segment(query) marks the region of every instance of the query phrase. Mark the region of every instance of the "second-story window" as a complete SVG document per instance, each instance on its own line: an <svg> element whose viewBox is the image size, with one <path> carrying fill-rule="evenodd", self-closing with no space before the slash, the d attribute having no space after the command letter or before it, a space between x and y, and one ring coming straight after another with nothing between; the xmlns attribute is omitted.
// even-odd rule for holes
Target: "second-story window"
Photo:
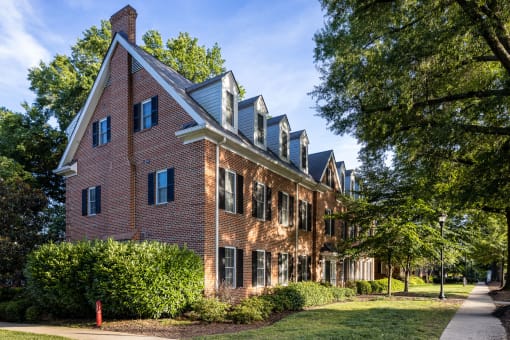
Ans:
<svg viewBox="0 0 510 340"><path fill-rule="evenodd" d="M285 226L293 225L294 213L294 198L288 194L284 192L278 191L278 219L279 223Z"/></svg>
<svg viewBox="0 0 510 340"><path fill-rule="evenodd" d="M312 206L311 204L305 201L301 200L299 200L299 215L298 228L302 230L309 231L313 230L312 229L312 217L311 219Z"/></svg>
<svg viewBox="0 0 510 340"><path fill-rule="evenodd" d="M255 199L256 197L256 207L257 213L256 217L259 219L264 219L265 211L265 187L262 183L257 183L256 188Z"/></svg>
<svg viewBox="0 0 510 340"><path fill-rule="evenodd" d="M223 168L219 168L219 208L229 212L234 213L243 214L244 209L243 208L244 202L243 193L244 181L243 176L232 171Z"/></svg>
<svg viewBox="0 0 510 340"><path fill-rule="evenodd" d="M234 95L231 93L227 91L226 94L226 105L225 118L225 122L231 126L232 127L234 127Z"/></svg>
<svg viewBox="0 0 510 340"><path fill-rule="evenodd" d="M325 212L325 234L329 236L333 236L334 234L334 220L332 216L332 210L330 209L326 209Z"/></svg>
<svg viewBox="0 0 510 340"><path fill-rule="evenodd" d="M332 188L333 188L334 184L333 176L333 172L329 167L327 168L326 169L326 185Z"/></svg>
<svg viewBox="0 0 510 340"><path fill-rule="evenodd" d="M98 121L93 122L92 127L93 147L100 145L106 144L111 141L111 116L107 116L107 117L102 119Z"/></svg>
<svg viewBox="0 0 510 340"><path fill-rule="evenodd" d="M162 204L174 201L175 187L175 172L174 168L167 168L169 169L161 170L156 172L152 172L148 174L148 192L147 196L149 205Z"/></svg>
<svg viewBox="0 0 510 340"><path fill-rule="evenodd" d="M263 220L269 221L272 217L271 200L271 194L272 190L268 187L261 183L255 181L253 182L252 201L252 216L258 219Z"/></svg>
<svg viewBox="0 0 510 340"><path fill-rule="evenodd" d="M168 177L167 175L168 171L166 170L162 170L157 172L156 181L156 203L159 204L167 203L168 201L167 197L168 183Z"/></svg>
<svg viewBox="0 0 510 340"><path fill-rule="evenodd" d="M231 212L235 213L236 212L235 205L235 195L236 191L235 187L236 183L235 178L235 173L234 173L230 171L226 171L225 176L225 210Z"/></svg>
<svg viewBox="0 0 510 340"><path fill-rule="evenodd" d="M256 142L260 145L264 145L265 136L264 131L264 115L263 115L259 113L257 115L257 125L256 138Z"/></svg>
<svg viewBox="0 0 510 340"><path fill-rule="evenodd" d="M135 133L141 130L148 129L158 124L158 95L139 103L134 104L133 109L133 127Z"/></svg>

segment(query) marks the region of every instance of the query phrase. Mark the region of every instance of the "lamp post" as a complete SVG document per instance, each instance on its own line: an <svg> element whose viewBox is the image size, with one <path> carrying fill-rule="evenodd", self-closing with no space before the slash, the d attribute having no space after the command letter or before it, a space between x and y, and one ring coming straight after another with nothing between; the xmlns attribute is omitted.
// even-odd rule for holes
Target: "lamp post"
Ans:
<svg viewBox="0 0 510 340"><path fill-rule="evenodd" d="M444 298L445 300L444 291L444 261L443 254L444 246L445 245L441 244L440 255L440 288L439 299L443 300ZM439 216L439 220L441 235L441 241L445 240L444 239L443 232L444 221L445 222L447 215L443 213Z"/></svg>

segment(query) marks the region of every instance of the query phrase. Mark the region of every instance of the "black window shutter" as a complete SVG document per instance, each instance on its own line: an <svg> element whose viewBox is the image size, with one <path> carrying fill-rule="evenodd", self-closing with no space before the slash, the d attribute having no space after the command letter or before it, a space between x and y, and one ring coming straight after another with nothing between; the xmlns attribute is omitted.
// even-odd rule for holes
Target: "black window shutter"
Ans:
<svg viewBox="0 0 510 340"><path fill-rule="evenodd" d="M221 284L224 282L225 278L225 248L223 247L219 247L219 266L218 264L219 272L219 280L220 280L219 284Z"/></svg>
<svg viewBox="0 0 510 340"><path fill-rule="evenodd" d="M294 197L289 195L289 225L292 226L294 225Z"/></svg>
<svg viewBox="0 0 510 340"><path fill-rule="evenodd" d="M140 131L141 125L140 127L141 119L141 105L140 103L136 103L133 107L133 126L134 132L136 132Z"/></svg>
<svg viewBox="0 0 510 340"><path fill-rule="evenodd" d="M294 259L292 255L290 254L289 253L288 260L288 265L289 277L289 281L294 281Z"/></svg>
<svg viewBox="0 0 510 340"><path fill-rule="evenodd" d="M257 251L252 251L252 286L255 287L257 286Z"/></svg>
<svg viewBox="0 0 510 340"><path fill-rule="evenodd" d="M308 281L312 280L311 272L312 266L311 260L311 256L308 256L306 257L307 261L307 279Z"/></svg>
<svg viewBox="0 0 510 340"><path fill-rule="evenodd" d="M174 172L175 172L174 168L168 168L167 171L167 186L168 184L167 191L167 202L171 202L174 201L175 197L175 177Z"/></svg>
<svg viewBox="0 0 510 340"><path fill-rule="evenodd" d="M236 191L237 189L236 196L237 201L236 204L236 209L238 214L243 214L244 212L244 199L243 195L244 191L244 179L242 175L237 174L236 177L237 182L236 185Z"/></svg>
<svg viewBox="0 0 510 340"><path fill-rule="evenodd" d="M220 167L219 170L219 209L225 209L225 169Z"/></svg>
<svg viewBox="0 0 510 340"><path fill-rule="evenodd" d="M282 222L282 201L283 193L280 191L278 191L278 223L281 224Z"/></svg>
<svg viewBox="0 0 510 340"><path fill-rule="evenodd" d="M94 147L98 146L99 130L99 125L97 121L94 121L92 125L92 143L93 147Z"/></svg>
<svg viewBox="0 0 510 340"><path fill-rule="evenodd" d="M236 287L243 287L243 279L244 281L243 272L243 267L244 269L243 262L244 257L243 250L241 249L236 249Z"/></svg>
<svg viewBox="0 0 510 340"><path fill-rule="evenodd" d="M302 216L303 218L303 201L301 200L299 200L298 209L298 228L300 229L304 229L303 222L304 222Z"/></svg>
<svg viewBox="0 0 510 340"><path fill-rule="evenodd" d="M151 98L151 120L152 126L158 125L158 97L157 95Z"/></svg>
<svg viewBox="0 0 510 340"><path fill-rule="evenodd" d="M335 231L336 219L331 219L331 236L334 236L335 235Z"/></svg>
<svg viewBox="0 0 510 340"><path fill-rule="evenodd" d="M255 181L253 181L252 190L252 217L257 217L257 202L256 198L257 190L257 182Z"/></svg>
<svg viewBox="0 0 510 340"><path fill-rule="evenodd" d="M330 230L328 230L328 220L329 220L326 216L324 219L324 226L325 234L328 235L330 234ZM324 215L327 215L327 211L326 209Z"/></svg>
<svg viewBox="0 0 510 340"><path fill-rule="evenodd" d="M150 205L154 205L155 196L154 193L155 188L154 185L154 180L155 174L156 173L152 172L148 174L148 204Z"/></svg>
<svg viewBox="0 0 510 340"><path fill-rule="evenodd" d="M267 286L271 286L271 252L266 252L265 255L266 255L265 262L265 285Z"/></svg>
<svg viewBox="0 0 510 340"><path fill-rule="evenodd" d="M95 206L96 210L96 214L102 213L101 212L101 186L96 186L95 191L96 199Z"/></svg>
<svg viewBox="0 0 510 340"><path fill-rule="evenodd" d="M307 203L307 230L310 231L312 230L312 205L309 203Z"/></svg>
<svg viewBox="0 0 510 340"><path fill-rule="evenodd" d="M107 119L107 142L110 142L111 140L111 116L108 116Z"/></svg>
<svg viewBox="0 0 510 340"><path fill-rule="evenodd" d="M82 216L86 216L88 213L87 205L88 201L88 189L83 189L82 192Z"/></svg>
<svg viewBox="0 0 510 340"><path fill-rule="evenodd" d="M298 276L297 277L297 281L299 281L299 282L303 281L303 270L302 270L304 258L306 258L303 256L298 256L297 272Z"/></svg>
<svg viewBox="0 0 510 340"><path fill-rule="evenodd" d="M265 219L266 221L270 221L272 217L272 199L271 197L272 191L270 187L266 187L266 210Z"/></svg>

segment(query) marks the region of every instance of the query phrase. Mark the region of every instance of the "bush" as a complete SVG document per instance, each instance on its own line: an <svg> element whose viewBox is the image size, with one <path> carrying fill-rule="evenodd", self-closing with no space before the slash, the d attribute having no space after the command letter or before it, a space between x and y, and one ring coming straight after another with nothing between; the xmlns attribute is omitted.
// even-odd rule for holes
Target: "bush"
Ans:
<svg viewBox="0 0 510 340"><path fill-rule="evenodd" d="M23 290L23 288L17 287L3 287L1 288L0 289L0 302L9 301L13 299L21 294Z"/></svg>
<svg viewBox="0 0 510 340"><path fill-rule="evenodd" d="M354 290L349 288L331 287L331 291L333 296L334 301L338 302L340 301L344 301L356 295L355 291Z"/></svg>
<svg viewBox="0 0 510 340"><path fill-rule="evenodd" d="M103 316L112 318L133 317L148 317L175 316L181 313L201 296L203 285L203 272L201 258L190 250L173 245L154 242L117 242L110 240L104 241L52 244L43 245L28 256L26 272L28 290L36 305L44 312L59 316L74 317L89 317L93 315L96 300L103 301Z"/></svg>
<svg viewBox="0 0 510 340"><path fill-rule="evenodd" d="M387 286L387 285L385 286L380 280L378 281L369 281L370 284L372 289L372 293L382 293L386 290Z"/></svg>
<svg viewBox="0 0 510 340"><path fill-rule="evenodd" d="M4 313L3 318L5 321L14 322L21 322L25 320L25 313L27 309L30 305L30 301L27 299L21 299L17 300L12 300L8 302L5 302L3 313Z"/></svg>
<svg viewBox="0 0 510 340"><path fill-rule="evenodd" d="M258 321L262 321L267 319L271 313L273 307L271 303L267 300L261 297L252 297L244 300L233 308L229 315L230 319L237 323L246 324Z"/></svg>
<svg viewBox="0 0 510 340"><path fill-rule="evenodd" d="M35 322L39 321L42 313L39 307L35 306L31 306L27 308L25 312L25 320L29 322Z"/></svg>
<svg viewBox="0 0 510 340"><path fill-rule="evenodd" d="M222 302L216 298L201 298L196 301L192 306L192 311L191 316L195 319L202 320L208 322L222 322L226 320L227 312L230 307L229 303Z"/></svg>
<svg viewBox="0 0 510 340"><path fill-rule="evenodd" d="M300 295L303 301L303 307L314 306L330 303L334 300L332 290L316 282L307 281L305 282L289 283L289 289L295 289L298 294Z"/></svg>
<svg viewBox="0 0 510 340"><path fill-rule="evenodd" d="M392 292L392 293L397 292L402 292L404 289L404 283L401 281L397 279L392 278L391 282L392 282L391 288ZM385 278L381 279L375 281L379 283L384 287L384 291L382 292L387 292L388 280L388 278Z"/></svg>
<svg viewBox="0 0 510 340"><path fill-rule="evenodd" d="M280 312L288 310L291 311L297 311L302 309L305 303L304 297L302 295L298 290L294 283L288 286L284 286L276 287L270 295L265 295L267 300L268 298L273 305L273 310L276 312Z"/></svg>
<svg viewBox="0 0 510 340"><path fill-rule="evenodd" d="M367 295L372 293L372 288L371 284L367 281L363 280L358 280L360 281L356 281L356 285L357 293L360 295Z"/></svg>
<svg viewBox="0 0 510 340"><path fill-rule="evenodd" d="M354 281L346 281L345 286L347 288L353 289L355 292L357 289L356 282Z"/></svg>
<svg viewBox="0 0 510 340"><path fill-rule="evenodd" d="M409 279L409 284L412 285L421 285L425 284L424 280L422 278L415 276L410 276Z"/></svg>
<svg viewBox="0 0 510 340"><path fill-rule="evenodd" d="M0 302L0 320L6 321L6 315L5 311L6 307L9 303L9 301L3 301L5 302Z"/></svg>

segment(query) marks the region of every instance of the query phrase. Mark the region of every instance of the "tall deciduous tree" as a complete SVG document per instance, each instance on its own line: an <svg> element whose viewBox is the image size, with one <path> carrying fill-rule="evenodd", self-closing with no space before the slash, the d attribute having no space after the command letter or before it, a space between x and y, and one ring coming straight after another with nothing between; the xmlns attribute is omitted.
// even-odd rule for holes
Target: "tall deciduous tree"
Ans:
<svg viewBox="0 0 510 340"><path fill-rule="evenodd" d="M372 153L383 153L389 151L398 152L403 162L440 194L442 198L459 207L472 207L503 214L510 227L510 148L510 2L503 0L484 1L468 0L396 1L322 0L327 19L325 26L315 37L316 45L315 58L322 74L322 82L313 92L318 104L320 114L327 119L332 129L339 133L353 133Z"/></svg>

